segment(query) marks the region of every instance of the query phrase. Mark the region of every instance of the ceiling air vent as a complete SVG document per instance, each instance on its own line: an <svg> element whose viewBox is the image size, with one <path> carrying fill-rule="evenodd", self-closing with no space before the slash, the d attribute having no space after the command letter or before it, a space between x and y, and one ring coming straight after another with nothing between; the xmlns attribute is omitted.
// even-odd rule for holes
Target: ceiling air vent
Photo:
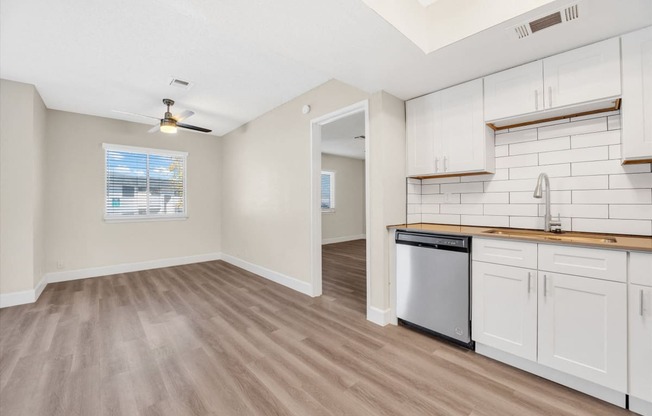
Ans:
<svg viewBox="0 0 652 416"><path fill-rule="evenodd" d="M585 11L584 0L580 0L564 7L564 8L558 10L530 21L519 24L508 29L510 36L514 36L518 39L522 39L544 29L564 23L579 19L581 10L583 15L586 15Z"/></svg>
<svg viewBox="0 0 652 416"><path fill-rule="evenodd" d="M169 81L169 85L172 86L183 89L189 89L192 85L192 83L175 77L171 77Z"/></svg>

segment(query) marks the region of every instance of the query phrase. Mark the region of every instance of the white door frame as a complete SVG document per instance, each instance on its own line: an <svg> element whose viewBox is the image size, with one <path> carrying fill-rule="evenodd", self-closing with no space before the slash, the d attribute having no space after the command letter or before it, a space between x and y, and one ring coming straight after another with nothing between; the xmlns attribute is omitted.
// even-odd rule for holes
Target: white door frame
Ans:
<svg viewBox="0 0 652 416"><path fill-rule="evenodd" d="M311 275L312 297L321 296L322 292L322 217L320 200L321 190L321 130L322 126L354 114L364 112L365 116L365 212L366 239L368 244L370 225L369 166L370 146L369 123L369 100L359 102L311 120L311 198L310 202L311 210ZM370 269L369 264L370 250L366 249L366 270L367 310L370 302Z"/></svg>

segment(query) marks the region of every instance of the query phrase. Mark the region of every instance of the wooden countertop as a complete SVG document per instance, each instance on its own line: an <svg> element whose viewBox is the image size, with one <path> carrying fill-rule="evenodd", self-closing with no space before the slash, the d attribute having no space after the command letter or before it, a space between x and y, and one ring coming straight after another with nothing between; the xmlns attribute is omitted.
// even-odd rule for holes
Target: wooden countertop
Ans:
<svg viewBox="0 0 652 416"><path fill-rule="evenodd" d="M652 237L645 236L568 232L564 232L560 235L539 230L530 230L510 228L465 226L425 223L389 225L387 229L397 229L449 234L514 240L555 244L561 244L621 250L652 252ZM498 230L505 234L487 233L491 230ZM601 241L615 238L616 242L609 242Z"/></svg>

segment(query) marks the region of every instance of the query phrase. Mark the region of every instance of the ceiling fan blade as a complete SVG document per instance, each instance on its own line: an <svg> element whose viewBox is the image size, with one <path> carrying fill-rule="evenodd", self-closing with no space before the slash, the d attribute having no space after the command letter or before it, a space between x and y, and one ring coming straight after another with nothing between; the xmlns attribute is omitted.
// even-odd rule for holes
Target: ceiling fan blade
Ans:
<svg viewBox="0 0 652 416"><path fill-rule="evenodd" d="M156 124L158 125L154 125L150 130L149 128L148 133L154 133L160 131L160 125Z"/></svg>
<svg viewBox="0 0 652 416"><path fill-rule="evenodd" d="M173 116L172 118L178 122L190 117L195 114L193 111L189 110L186 110L181 113Z"/></svg>
<svg viewBox="0 0 652 416"><path fill-rule="evenodd" d="M212 130L187 124L177 123L177 127L192 130L208 133L212 132Z"/></svg>
<svg viewBox="0 0 652 416"><path fill-rule="evenodd" d="M134 116L150 118L159 120L159 117L157 117L146 115L135 113L118 110L111 110L114 112L127 115Z"/></svg>

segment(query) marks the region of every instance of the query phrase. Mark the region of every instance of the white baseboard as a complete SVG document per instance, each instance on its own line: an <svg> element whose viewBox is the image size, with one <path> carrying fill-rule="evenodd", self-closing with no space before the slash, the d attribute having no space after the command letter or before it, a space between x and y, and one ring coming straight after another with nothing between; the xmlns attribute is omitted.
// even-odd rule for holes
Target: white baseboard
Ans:
<svg viewBox="0 0 652 416"><path fill-rule="evenodd" d="M53 272L46 274L48 283L60 282L102 276L153 269L217 260L221 260L221 253L208 253L205 254L155 260L131 263L126 263L114 265L82 269L62 271L63 272Z"/></svg>
<svg viewBox="0 0 652 416"><path fill-rule="evenodd" d="M644 416L652 416L652 402L645 401L640 399L633 396L629 396L629 410Z"/></svg>
<svg viewBox="0 0 652 416"><path fill-rule="evenodd" d="M313 296L313 291L312 284L271 270L227 254L222 254L222 260L272 281L292 289L309 296Z"/></svg>
<svg viewBox="0 0 652 416"><path fill-rule="evenodd" d="M367 310L367 320L368 320L376 324L381 326L385 326L390 323L390 309L381 310L381 309L371 306L369 306Z"/></svg>
<svg viewBox="0 0 652 416"><path fill-rule="evenodd" d="M0 294L0 308L2 308L35 302L39 297L48 283L60 282L95 277L152 269L217 260L221 260L221 253L209 253L205 254L132 263L128 263L109 266L46 273L37 285L35 289L4 294Z"/></svg>
<svg viewBox="0 0 652 416"><path fill-rule="evenodd" d="M322 245L351 241L363 239L367 238L365 234L359 234L361 235L356 235L332 238L322 239Z"/></svg>
<svg viewBox="0 0 652 416"><path fill-rule="evenodd" d="M47 276L43 276L43 277L37 285L35 289L15 292L4 294L0 294L0 308L2 308L14 306L31 303L35 302L39 297L47 284Z"/></svg>
<svg viewBox="0 0 652 416"><path fill-rule="evenodd" d="M512 366L571 388L623 408L626 408L626 394L611 389L577 377L542 365L536 362L528 360L482 344L476 343L476 353L480 354Z"/></svg>

